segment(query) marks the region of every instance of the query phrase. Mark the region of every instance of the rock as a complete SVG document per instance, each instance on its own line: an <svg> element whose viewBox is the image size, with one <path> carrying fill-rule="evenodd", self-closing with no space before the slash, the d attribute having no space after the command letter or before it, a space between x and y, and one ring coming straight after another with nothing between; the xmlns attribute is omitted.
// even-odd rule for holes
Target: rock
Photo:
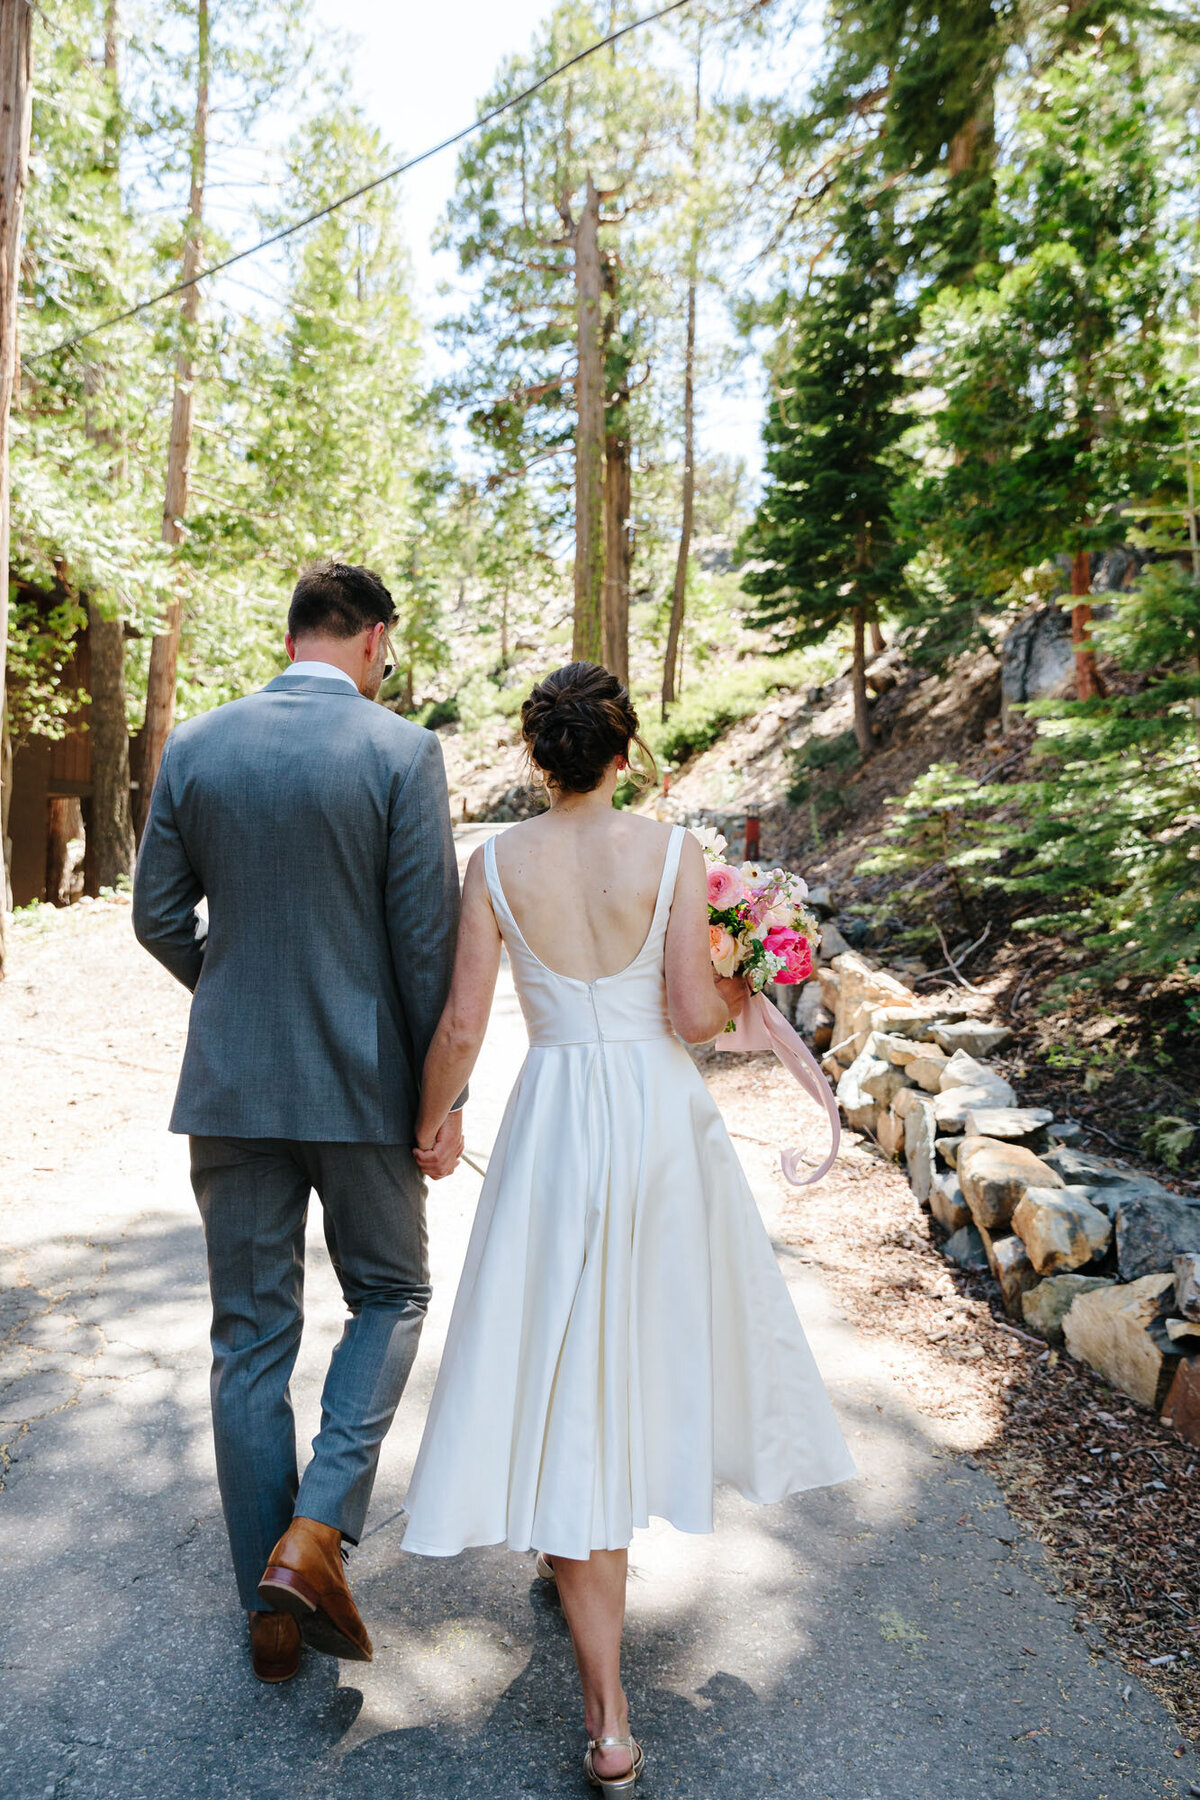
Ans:
<svg viewBox="0 0 1200 1800"><path fill-rule="evenodd" d="M836 957L847 954L853 954L850 945L832 918L823 921L820 930L820 936L817 954L823 961L830 961Z"/></svg>
<svg viewBox="0 0 1200 1800"><path fill-rule="evenodd" d="M1066 1312L1079 1294L1115 1285L1112 1281L1102 1277L1066 1274L1052 1276L1039 1282L1022 1295L1022 1310L1025 1321L1031 1329L1053 1344L1060 1345L1064 1342L1062 1322Z"/></svg>
<svg viewBox="0 0 1200 1800"><path fill-rule="evenodd" d="M855 1038L837 1041L832 1044L829 1054L842 1063L844 1067L849 1067L863 1047Z"/></svg>
<svg viewBox="0 0 1200 1800"><path fill-rule="evenodd" d="M841 1077L849 1065L844 1063L831 1051L822 1056L820 1064L823 1073L832 1086L836 1087Z"/></svg>
<svg viewBox="0 0 1200 1800"><path fill-rule="evenodd" d="M999 1284L1006 1309L1013 1317L1022 1318L1021 1303L1023 1293L1037 1283L1038 1278L1022 1241L1018 1236L1013 1235L993 1239L990 1257L992 1272Z"/></svg>
<svg viewBox="0 0 1200 1800"><path fill-rule="evenodd" d="M979 1111L1004 1104L1002 1097L999 1101L993 1088L959 1087L940 1092L934 1097L935 1115L945 1134L966 1134L966 1120L971 1111Z"/></svg>
<svg viewBox="0 0 1200 1800"><path fill-rule="evenodd" d="M950 1168L956 1168L958 1151L965 1138L961 1135L940 1137L936 1139L935 1146L937 1153Z"/></svg>
<svg viewBox="0 0 1200 1800"><path fill-rule="evenodd" d="M1026 607L1006 633L1001 649L1001 718L1004 731L1009 729L1011 706L1063 692L1074 675L1074 659L1069 622L1063 610L1054 603Z"/></svg>
<svg viewBox="0 0 1200 1800"><path fill-rule="evenodd" d="M1015 1141L1032 1139L1045 1140L1045 1126L1053 1116L1046 1108L973 1108L967 1115L966 1134Z"/></svg>
<svg viewBox="0 0 1200 1800"><path fill-rule="evenodd" d="M936 1093L940 1091L941 1076L948 1060L932 1046L920 1046L923 1053L909 1062L907 1066L908 1072L921 1088L929 1092Z"/></svg>
<svg viewBox="0 0 1200 1800"><path fill-rule="evenodd" d="M954 1232L942 1247L942 1254L967 1272L982 1273L989 1270L989 1259L980 1233L973 1224L967 1224Z"/></svg>
<svg viewBox="0 0 1200 1800"><path fill-rule="evenodd" d="M1165 1329L1170 1340L1178 1345L1185 1354L1190 1350L1200 1350L1200 1321L1175 1318L1165 1319Z"/></svg>
<svg viewBox="0 0 1200 1800"><path fill-rule="evenodd" d="M886 1156L895 1160L903 1147L905 1138L905 1122L890 1108L879 1115L876 1128L876 1135L879 1146Z"/></svg>
<svg viewBox="0 0 1200 1800"><path fill-rule="evenodd" d="M1191 1444L1200 1447L1200 1358L1190 1357L1181 1360L1176 1370L1162 1408L1162 1422Z"/></svg>
<svg viewBox="0 0 1200 1800"><path fill-rule="evenodd" d="M825 1005L820 981L810 980L800 988L793 1019L794 1028L811 1044L816 1033L822 1026L832 1028L834 1015Z"/></svg>
<svg viewBox="0 0 1200 1800"><path fill-rule="evenodd" d="M1176 1257L1200 1252L1200 1209L1190 1207L1174 1196L1151 1194L1121 1197L1116 1208L1116 1235L1119 1270L1123 1281L1134 1281L1141 1277L1173 1268Z"/></svg>
<svg viewBox="0 0 1200 1800"><path fill-rule="evenodd" d="M987 1230L1008 1223L1016 1205L1028 1189L1062 1187L1061 1179L1045 1163L1025 1148L1000 1141L968 1136L959 1149L956 1166L964 1197L977 1224Z"/></svg>
<svg viewBox="0 0 1200 1800"><path fill-rule="evenodd" d="M921 1203L929 1201L935 1165L934 1137L935 1127L930 1103L918 1099L915 1105L908 1107L904 1116L905 1138L904 1146L910 1184Z"/></svg>
<svg viewBox="0 0 1200 1800"><path fill-rule="evenodd" d="M929 1197L930 1212L951 1235L972 1222L970 1212L963 1197L959 1178L953 1170L935 1170L931 1178Z"/></svg>
<svg viewBox="0 0 1200 1800"><path fill-rule="evenodd" d="M1074 1121L1052 1122L1048 1128L1050 1137L1060 1143L1067 1144L1082 1136L1082 1126Z"/></svg>
<svg viewBox="0 0 1200 1800"><path fill-rule="evenodd" d="M936 1027L933 1033L934 1042L951 1058L959 1050L974 1058L986 1057L1007 1046L1014 1038L1010 1028L983 1023L972 1019L965 1019L959 1022Z"/></svg>
<svg viewBox="0 0 1200 1800"><path fill-rule="evenodd" d="M927 1047L913 1038L884 1031L876 1031L876 1052L892 1063L902 1068L906 1067L914 1060L920 1058Z"/></svg>
<svg viewBox="0 0 1200 1800"><path fill-rule="evenodd" d="M891 1066L881 1059L874 1058L869 1047L864 1049L840 1078L837 1085L837 1098L850 1129L874 1132L879 1109L878 1102L866 1091L863 1082L873 1074L888 1074Z"/></svg>
<svg viewBox="0 0 1200 1800"><path fill-rule="evenodd" d="M907 989L884 972L871 970L863 957L853 951L836 952L836 966L840 984L836 1014L834 1042L839 1042L861 1027L854 1017L863 1006L893 1006L911 1010L911 997ZM824 932L831 933L828 924Z"/></svg>
<svg viewBox="0 0 1200 1800"><path fill-rule="evenodd" d="M890 1106L896 1094L904 1088L912 1086L905 1071L881 1059L877 1059L871 1071L860 1080L861 1088L883 1106ZM872 1050L879 1039L872 1033Z"/></svg>
<svg viewBox="0 0 1200 1800"><path fill-rule="evenodd" d="M1135 1169L1076 1149L1067 1144L1047 1152L1046 1159L1068 1184L1095 1187L1128 1187L1129 1192L1167 1194L1168 1190L1151 1177L1142 1175Z"/></svg>
<svg viewBox="0 0 1200 1800"><path fill-rule="evenodd" d="M1115 1387L1142 1405L1156 1411L1178 1363L1178 1354L1165 1347L1165 1332L1155 1333L1165 1299L1173 1292L1174 1276L1164 1273L1145 1276L1127 1284L1119 1283L1076 1296L1062 1321L1068 1353L1094 1369Z"/></svg>
<svg viewBox="0 0 1200 1800"><path fill-rule="evenodd" d="M1200 1254L1191 1253L1174 1258L1173 1266L1176 1285L1175 1298L1176 1310L1186 1319L1200 1321Z"/></svg>
<svg viewBox="0 0 1200 1800"><path fill-rule="evenodd" d="M1069 1188L1031 1188L1027 1189L1014 1208L1011 1221L1015 1232L1022 1239L1039 1276L1081 1268L1104 1253L1112 1237L1112 1227L1105 1215L1092 1206L1081 1191Z"/></svg>
<svg viewBox="0 0 1200 1800"><path fill-rule="evenodd" d="M892 1103L892 1107L899 1119L906 1119L910 1111L921 1105L929 1105L920 1091L914 1088L904 1088L897 1092Z"/></svg>
<svg viewBox="0 0 1200 1800"><path fill-rule="evenodd" d="M1015 1093L1009 1084L991 1068L975 1059L961 1048L950 1054L940 1076L939 1089L943 1092L959 1089L973 1089L992 1093L996 1097L989 1103L1002 1109L1015 1105Z"/></svg>
<svg viewBox="0 0 1200 1800"><path fill-rule="evenodd" d="M836 1013L840 989L840 977L837 971L825 965L817 970L817 979L820 985L822 998L827 1009L832 1013Z"/></svg>
<svg viewBox="0 0 1200 1800"><path fill-rule="evenodd" d="M830 886L823 884L819 884L810 888L808 894L808 904L813 911L819 914L826 914L834 910Z"/></svg>

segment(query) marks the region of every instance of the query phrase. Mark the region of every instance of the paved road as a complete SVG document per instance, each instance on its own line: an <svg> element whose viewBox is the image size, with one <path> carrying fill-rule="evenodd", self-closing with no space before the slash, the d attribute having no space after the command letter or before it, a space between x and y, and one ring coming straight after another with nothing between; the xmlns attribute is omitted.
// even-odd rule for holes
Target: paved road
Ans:
<svg viewBox="0 0 1200 1800"><path fill-rule="evenodd" d="M537 1800L582 1793L581 1740L569 1643L558 1611L533 1581L529 1559L487 1550L439 1564L401 1555L395 1523L434 1374L478 1183L468 1169L434 1191L430 1212L437 1293L412 1383L383 1459L368 1535L353 1562L353 1583L378 1647L369 1668L311 1657L295 1683L267 1690L250 1677L217 1502L208 1426L205 1273L182 1145L164 1132L187 997L131 946L127 912L110 906L18 940L15 975L0 997L1 1442L6 1440L1 1551L0 1795L6 1800ZM859 1483L764 1510L725 1495L713 1538L685 1538L662 1526L638 1537L632 1555L627 1677L636 1725L650 1753L644 1800L947 1800L1139 1800L1186 1794L1170 1720L1155 1697L1092 1649L988 1477L935 1442L930 1427L881 1376L812 1273L780 1252L863 1474ZM323 1364L340 1325L340 1306L315 1219L310 1240L309 1324L294 1387L303 1435L314 1427ZM469 1111L468 1146L485 1155L521 1051L520 1013L505 983ZM773 1183L753 1146L746 1162L771 1226Z"/></svg>

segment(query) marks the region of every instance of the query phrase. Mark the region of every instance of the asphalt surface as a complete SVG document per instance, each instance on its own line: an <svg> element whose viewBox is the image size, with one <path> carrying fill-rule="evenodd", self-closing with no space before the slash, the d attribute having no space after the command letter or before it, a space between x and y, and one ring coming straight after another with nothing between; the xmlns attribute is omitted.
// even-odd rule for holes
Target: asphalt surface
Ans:
<svg viewBox="0 0 1200 1800"><path fill-rule="evenodd" d="M126 910L108 906L43 937L21 936L0 1007L0 1469L0 1797L21 1800L542 1800L584 1793L582 1728L569 1643L559 1610L533 1577L531 1559L492 1549L441 1562L403 1556L396 1518L418 1440L479 1182L466 1167L430 1195L435 1298L414 1375L383 1457L367 1536L351 1562L352 1585L377 1645L370 1667L309 1656L295 1682L267 1689L251 1677L215 1488L207 1403L207 1316L202 1241L188 1186L185 1145L164 1131L188 998L133 946ZM837 1313L813 1273L780 1247L783 1264L862 1473L859 1482L762 1510L723 1494L714 1536L690 1539L660 1525L637 1537L632 1552L626 1675L635 1728L648 1753L643 1800L755 1800L780 1794L811 1800L1145 1800L1188 1793L1172 1721L1158 1700L1092 1643L988 1476L947 1449ZM314 1211L310 1224L307 1330L294 1389L302 1442L315 1429L320 1381L342 1314ZM483 1161L524 1046L520 1017L506 971L468 1117L468 1148ZM769 1228L777 1191L766 1152L740 1144Z"/></svg>

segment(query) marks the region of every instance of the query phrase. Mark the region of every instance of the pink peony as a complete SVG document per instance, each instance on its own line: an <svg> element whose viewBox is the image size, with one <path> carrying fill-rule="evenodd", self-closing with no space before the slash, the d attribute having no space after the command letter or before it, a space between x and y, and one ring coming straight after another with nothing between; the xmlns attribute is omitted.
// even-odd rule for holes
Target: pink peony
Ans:
<svg viewBox="0 0 1200 1800"><path fill-rule="evenodd" d="M723 911L735 906L745 895L745 886L739 873L729 865L718 863L709 867L707 875L708 903L714 910Z"/></svg>
<svg viewBox="0 0 1200 1800"><path fill-rule="evenodd" d="M778 972L774 978L777 983L784 985L796 984L808 980L812 973L812 959L811 946L805 937L790 928L776 927L769 932L763 941L765 949L774 956L785 958L785 967Z"/></svg>

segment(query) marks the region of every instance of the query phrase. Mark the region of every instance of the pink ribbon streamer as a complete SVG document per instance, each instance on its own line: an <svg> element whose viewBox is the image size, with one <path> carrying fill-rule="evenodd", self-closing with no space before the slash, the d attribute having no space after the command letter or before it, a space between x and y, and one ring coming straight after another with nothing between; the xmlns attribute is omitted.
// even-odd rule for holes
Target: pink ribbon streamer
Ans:
<svg viewBox="0 0 1200 1800"><path fill-rule="evenodd" d="M835 1162L840 1147L841 1125L836 1098L815 1057L777 1008L760 993L749 998L733 1031L718 1035L715 1046L720 1050L747 1052L771 1051L805 1091L822 1105L830 1122L832 1142L828 1155L814 1172L802 1175L799 1151L792 1149L782 1149L780 1159L784 1178L793 1186L811 1185L823 1179Z"/></svg>

